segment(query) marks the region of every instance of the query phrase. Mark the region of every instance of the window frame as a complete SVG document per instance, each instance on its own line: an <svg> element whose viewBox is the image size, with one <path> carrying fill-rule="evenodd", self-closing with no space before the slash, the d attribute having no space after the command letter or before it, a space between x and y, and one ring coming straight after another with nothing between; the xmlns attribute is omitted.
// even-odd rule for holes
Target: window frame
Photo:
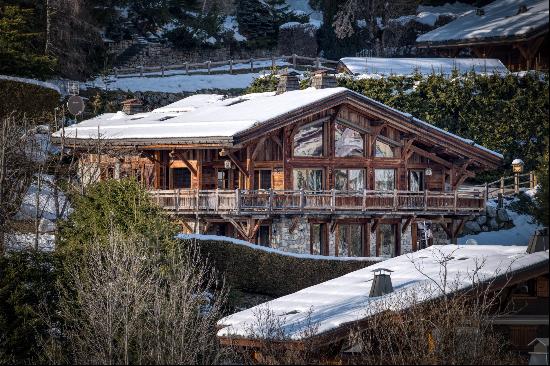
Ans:
<svg viewBox="0 0 550 366"><path fill-rule="evenodd" d="M344 192L349 191L361 191L365 189L367 189L367 178L366 169L362 168L339 168L333 170L333 188L338 191ZM358 190L351 190L349 189L350 181L350 171L361 171L363 176L362 179L363 187ZM339 172L340 171L345 171L346 173L346 189L339 189L336 187L337 179L337 172Z"/></svg>
<svg viewBox="0 0 550 366"><path fill-rule="evenodd" d="M360 236L359 256L350 256L349 245L347 249L348 254L347 257L365 257L365 236L367 232L364 224L360 223L346 222L343 223L338 223L337 232L335 243L335 256L341 256L341 246L342 244L341 229L346 226L346 235L349 235L351 238L352 226L358 226L360 229L361 238Z"/></svg>
<svg viewBox="0 0 550 366"><path fill-rule="evenodd" d="M253 185L254 190L262 190L264 191L269 190L273 188L273 169L269 169L265 168L267 169L255 169L254 172L254 187ZM262 177L262 172L267 172L265 171L269 171L269 188L261 188L262 184L264 181Z"/></svg>
<svg viewBox="0 0 550 366"><path fill-rule="evenodd" d="M364 158L366 157L366 144L367 138L366 134L358 129L352 127L346 124L336 121L334 124L333 132L334 134L334 157L337 158L353 159ZM337 148L338 138L337 138L339 130L338 130L337 126L342 126L355 132L360 135L362 143L362 148L361 146L362 153L361 155L341 156L337 155Z"/></svg>
<svg viewBox="0 0 550 366"><path fill-rule="evenodd" d="M397 185L397 169L393 168L374 168L374 178L373 176L374 182L374 190L379 191L392 191L396 189ZM378 189L377 186L377 171L392 171L393 173L393 185L392 189Z"/></svg>
<svg viewBox="0 0 550 366"><path fill-rule="evenodd" d="M325 184L325 172L323 168L320 168L314 167L312 168L293 168L292 171L292 184L293 190L300 190L302 189L306 191L311 191L315 192L324 190ZM320 178L321 185L320 189L312 189L298 188L294 172L300 170L305 171L309 173L309 171L320 171L321 173L321 180ZM310 174L306 174L307 177Z"/></svg>
<svg viewBox="0 0 550 366"><path fill-rule="evenodd" d="M292 147L291 152L291 156L294 158L321 158L326 157L327 153L327 128L327 124L325 120L318 121L314 121L310 122L298 127L296 131L292 136L291 143ZM321 125L321 133L322 137L321 142L321 155L297 155L295 149L296 151L296 140L295 142L296 137L302 129L313 126L319 124Z"/></svg>
<svg viewBox="0 0 550 366"><path fill-rule="evenodd" d="M379 138L376 138L374 142L374 156L372 157L379 159L394 159L396 158L395 147L391 144ZM377 147L378 143L388 146L391 150L392 154L392 156L381 156L377 155L378 150Z"/></svg>

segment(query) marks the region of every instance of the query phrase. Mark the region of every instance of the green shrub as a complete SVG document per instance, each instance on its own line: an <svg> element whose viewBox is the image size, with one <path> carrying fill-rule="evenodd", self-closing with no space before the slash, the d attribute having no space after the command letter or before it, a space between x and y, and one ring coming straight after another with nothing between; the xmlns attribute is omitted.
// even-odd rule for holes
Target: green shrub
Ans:
<svg viewBox="0 0 550 366"><path fill-rule="evenodd" d="M302 258L253 249L246 246L224 241L196 240L198 246L202 255L207 257L219 273L225 276L226 283L232 288L246 292L263 294L275 297L283 296L374 264L373 260L341 260L328 257L324 259ZM190 245L194 239L181 239L183 245Z"/></svg>
<svg viewBox="0 0 550 366"><path fill-rule="evenodd" d="M269 92L276 91L279 80L279 77L273 73L273 74L266 75L261 77L255 78L252 83L249 87L246 92L249 93L256 93Z"/></svg>
<svg viewBox="0 0 550 366"><path fill-rule="evenodd" d="M42 123L49 120L53 115L55 107L61 104L59 93L55 90L38 85L10 80L4 80L0 79L0 116L6 116L13 112L26 115L27 119Z"/></svg>
<svg viewBox="0 0 550 366"><path fill-rule="evenodd" d="M72 201L74 211L69 215L68 219L60 224L60 231L57 244L60 249L73 249L80 250L93 240L106 240L114 230L122 234L140 234L153 242L170 242L177 231L176 225L169 220L165 212L151 201L147 192L133 179L125 179L121 180L110 180L99 182L88 187L83 195L76 194Z"/></svg>
<svg viewBox="0 0 550 366"><path fill-rule="evenodd" d="M0 364L36 363L42 361L43 350L42 345L43 338L47 337L50 330L45 319L46 315L55 316L55 311L58 295L55 285L58 274L58 261L54 254L31 251L12 252L5 256L0 256Z"/></svg>

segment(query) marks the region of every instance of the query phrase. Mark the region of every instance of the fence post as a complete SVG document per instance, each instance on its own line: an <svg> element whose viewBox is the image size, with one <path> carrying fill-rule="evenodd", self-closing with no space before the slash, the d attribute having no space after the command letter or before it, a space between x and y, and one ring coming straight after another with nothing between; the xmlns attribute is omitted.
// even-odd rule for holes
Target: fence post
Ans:
<svg viewBox="0 0 550 366"><path fill-rule="evenodd" d="M529 174L529 188L532 189L534 188L534 173L531 171Z"/></svg>
<svg viewBox="0 0 550 366"><path fill-rule="evenodd" d="M483 205L485 209L487 205L487 201L489 196L489 189L488 184L486 181L485 186L484 199L484 201Z"/></svg>
<svg viewBox="0 0 550 366"><path fill-rule="evenodd" d="M143 65L140 65L139 67L140 73L141 78L143 75Z"/></svg>
<svg viewBox="0 0 550 366"><path fill-rule="evenodd" d="M118 78L118 68L116 67L114 67L113 71L114 69L114 74L115 78Z"/></svg>
<svg viewBox="0 0 550 366"><path fill-rule="evenodd" d="M272 65L272 69L274 70L276 66L275 61L275 56L272 55L271 57Z"/></svg>
<svg viewBox="0 0 550 366"><path fill-rule="evenodd" d="M533 173L533 188L536 188L538 184L537 177L536 173Z"/></svg>
<svg viewBox="0 0 550 366"><path fill-rule="evenodd" d="M161 67L161 76L164 77L165 75L165 69L163 64Z"/></svg>
<svg viewBox="0 0 550 366"><path fill-rule="evenodd" d="M176 193L176 202L175 200L176 208L176 212L180 211L179 210L180 202L180 189L177 189L175 193Z"/></svg>
<svg viewBox="0 0 550 366"><path fill-rule="evenodd" d="M519 192L519 175L517 172L514 176L514 192L517 193Z"/></svg>
<svg viewBox="0 0 550 366"><path fill-rule="evenodd" d="M252 73L254 70L253 62L253 58L250 58L250 67Z"/></svg>
<svg viewBox="0 0 550 366"><path fill-rule="evenodd" d="M292 55L293 64L293 68L296 69L297 67L297 55L295 54Z"/></svg>
<svg viewBox="0 0 550 366"><path fill-rule="evenodd" d="M189 63L187 62L185 62L185 71L188 76L189 74Z"/></svg>
<svg viewBox="0 0 550 366"><path fill-rule="evenodd" d="M315 60L316 65L315 65L318 70L320 67L320 61L319 57L316 57L316 62Z"/></svg>
<svg viewBox="0 0 550 366"><path fill-rule="evenodd" d="M504 177L501 177L500 180L500 187L498 195L498 199L497 206L498 208L502 208L503 206L504 186Z"/></svg>
<svg viewBox="0 0 550 366"><path fill-rule="evenodd" d="M209 75L211 71L211 61L206 61L208 73Z"/></svg>
<svg viewBox="0 0 550 366"><path fill-rule="evenodd" d="M233 72L233 61L231 58L229 61L229 73L232 74Z"/></svg>

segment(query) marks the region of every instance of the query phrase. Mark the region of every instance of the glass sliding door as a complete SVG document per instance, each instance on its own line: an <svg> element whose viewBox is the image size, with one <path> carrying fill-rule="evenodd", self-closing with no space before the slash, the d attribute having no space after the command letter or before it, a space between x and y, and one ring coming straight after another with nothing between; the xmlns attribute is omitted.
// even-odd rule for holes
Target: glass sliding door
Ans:
<svg viewBox="0 0 550 366"><path fill-rule="evenodd" d="M312 223L310 227L310 254L317 255L327 255L326 250L326 224L322 223Z"/></svg>
<svg viewBox="0 0 550 366"><path fill-rule="evenodd" d="M293 169L293 189L298 190L303 189L309 191L321 191L323 188L323 173L322 169Z"/></svg>
<svg viewBox="0 0 550 366"><path fill-rule="evenodd" d="M267 170L255 170L254 175L254 190L267 190L271 189L272 185L272 172L273 171L265 169Z"/></svg>
<svg viewBox="0 0 550 366"><path fill-rule="evenodd" d="M357 191L365 189L364 178L364 169L338 169L334 171L335 184L334 188L337 190L346 191Z"/></svg>
<svg viewBox="0 0 550 366"><path fill-rule="evenodd" d="M378 227L378 243L380 252L380 256L390 257L394 257L396 253L396 244L397 236L396 231L397 225L391 224L380 224Z"/></svg>
<svg viewBox="0 0 550 366"><path fill-rule="evenodd" d="M395 169L375 169L375 190L394 190L396 186L395 181Z"/></svg>
<svg viewBox="0 0 550 366"><path fill-rule="evenodd" d="M414 192L423 191L424 189L424 171L422 170L410 170L409 173L409 190Z"/></svg>
<svg viewBox="0 0 550 366"><path fill-rule="evenodd" d="M363 225L359 224L338 224L338 256L345 257L358 257L363 256Z"/></svg>

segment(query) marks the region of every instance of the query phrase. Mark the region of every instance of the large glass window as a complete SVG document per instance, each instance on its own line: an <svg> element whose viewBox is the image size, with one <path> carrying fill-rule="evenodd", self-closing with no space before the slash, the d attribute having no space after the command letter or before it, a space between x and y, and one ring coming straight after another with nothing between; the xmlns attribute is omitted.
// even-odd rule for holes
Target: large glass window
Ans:
<svg viewBox="0 0 550 366"><path fill-rule="evenodd" d="M298 190L303 189L309 191L319 191L323 189L323 185L322 182L323 178L322 169L293 169L293 189Z"/></svg>
<svg viewBox="0 0 550 366"><path fill-rule="evenodd" d="M188 168L174 168L172 170L173 188L176 189L187 189L191 188L191 174Z"/></svg>
<svg viewBox="0 0 550 366"><path fill-rule="evenodd" d="M323 145L324 136L323 131L324 122L318 122L301 127L295 135L293 142L294 149L293 154L295 156L314 157L323 155L324 146Z"/></svg>
<svg viewBox="0 0 550 366"><path fill-rule="evenodd" d="M316 224L312 223L311 226L311 234L310 238L311 250L311 254L318 255L326 255L325 250L325 236L326 224Z"/></svg>
<svg viewBox="0 0 550 366"><path fill-rule="evenodd" d="M257 190L267 190L271 189L272 185L271 184L271 170L256 170L254 174L254 189Z"/></svg>
<svg viewBox="0 0 550 366"><path fill-rule="evenodd" d="M380 224L378 227L378 237L380 248L380 255L382 256L395 257L396 239L396 225L390 224Z"/></svg>
<svg viewBox="0 0 550 366"><path fill-rule="evenodd" d="M363 136L358 132L350 128L336 123L335 128L335 155L338 157L360 157L364 156L364 145Z"/></svg>
<svg viewBox="0 0 550 366"><path fill-rule="evenodd" d="M393 158L394 156L394 152L392 147L388 144L378 140L376 140L375 151L375 157L389 158Z"/></svg>
<svg viewBox="0 0 550 366"><path fill-rule="evenodd" d="M375 169L375 190L395 190L395 169Z"/></svg>
<svg viewBox="0 0 550 366"><path fill-rule="evenodd" d="M424 171L420 170L410 170L409 173L409 190L412 191L418 192L419 191L423 191L424 189Z"/></svg>
<svg viewBox="0 0 550 366"><path fill-rule="evenodd" d="M335 173L335 189L345 191L357 191L365 189L364 180L364 169L336 169L334 175Z"/></svg>
<svg viewBox="0 0 550 366"><path fill-rule="evenodd" d="M266 225L262 225L258 228L257 239L256 243L262 246L269 247L270 245L270 226Z"/></svg>
<svg viewBox="0 0 550 366"><path fill-rule="evenodd" d="M363 226L359 224L338 224L338 256L358 257L363 255Z"/></svg>

